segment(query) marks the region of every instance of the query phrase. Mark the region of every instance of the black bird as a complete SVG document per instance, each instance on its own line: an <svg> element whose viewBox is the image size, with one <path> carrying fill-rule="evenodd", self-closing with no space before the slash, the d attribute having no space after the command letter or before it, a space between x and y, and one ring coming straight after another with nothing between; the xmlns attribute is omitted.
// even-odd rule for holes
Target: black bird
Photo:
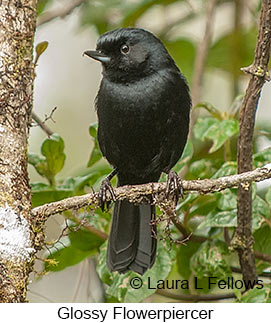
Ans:
<svg viewBox="0 0 271 323"><path fill-rule="evenodd" d="M114 168L113 172L103 181L100 192L102 203L104 203L106 190L114 197L110 181L116 173L118 180L118 186L157 182L162 172L168 173L167 195L173 188L177 194L180 189L178 177L176 173L171 170L181 156L186 143L189 129L189 120L191 101L188 86L184 77L160 40L147 30L136 28L122 28L105 33L98 39L96 51L87 51L83 54L101 62L103 67L103 76L98 94L96 98L96 106L98 117L98 140L102 153ZM124 273L129 270L142 274L155 263L157 243L154 206L146 204L135 205L125 200L115 202L112 223L107 252L107 264L110 270Z"/></svg>

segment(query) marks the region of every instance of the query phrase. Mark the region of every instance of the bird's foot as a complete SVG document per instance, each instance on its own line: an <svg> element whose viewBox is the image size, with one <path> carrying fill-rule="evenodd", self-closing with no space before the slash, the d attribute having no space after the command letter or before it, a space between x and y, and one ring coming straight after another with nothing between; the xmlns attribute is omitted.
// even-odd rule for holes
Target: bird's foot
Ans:
<svg viewBox="0 0 271 323"><path fill-rule="evenodd" d="M105 206L108 209L110 205L110 201L107 200L107 193L109 193L111 197L111 198L114 202L116 201L116 197L112 186L109 178L107 177L102 181L101 186L99 192L99 204L103 212L105 210Z"/></svg>
<svg viewBox="0 0 271 323"><path fill-rule="evenodd" d="M168 177L166 189L166 197L169 198L169 197L172 192L176 202L176 204L180 196L182 199L184 196L184 192L181 180L178 175L175 171L171 171L168 173Z"/></svg>

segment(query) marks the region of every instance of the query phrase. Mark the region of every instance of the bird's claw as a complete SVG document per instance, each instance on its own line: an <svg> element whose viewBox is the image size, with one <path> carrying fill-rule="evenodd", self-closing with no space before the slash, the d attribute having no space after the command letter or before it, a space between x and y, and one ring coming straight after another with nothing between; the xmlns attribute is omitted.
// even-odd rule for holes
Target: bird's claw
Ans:
<svg viewBox="0 0 271 323"><path fill-rule="evenodd" d="M109 193L111 197L111 198L114 202L116 201L116 197L112 186L109 179L107 178L106 178L102 181L101 186L99 192L99 203L102 210L103 212L105 209L105 205L107 209L108 209L110 205L110 201L107 200L107 193Z"/></svg>
<svg viewBox="0 0 271 323"><path fill-rule="evenodd" d="M175 199L176 203L180 197L183 198L184 198L184 192L181 180L176 172L172 171L171 170L168 174L168 177L166 189L166 196L168 199L170 195L172 192Z"/></svg>

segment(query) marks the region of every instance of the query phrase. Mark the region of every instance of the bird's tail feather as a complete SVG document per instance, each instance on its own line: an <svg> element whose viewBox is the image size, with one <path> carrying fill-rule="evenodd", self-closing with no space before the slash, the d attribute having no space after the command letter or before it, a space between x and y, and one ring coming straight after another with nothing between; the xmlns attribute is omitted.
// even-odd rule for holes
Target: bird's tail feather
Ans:
<svg viewBox="0 0 271 323"><path fill-rule="evenodd" d="M112 225L108 243L107 256L107 264L110 270L124 273L129 270L132 270L142 275L149 268L151 268L155 261L157 243L156 234L156 225L153 223L155 219L155 207L147 204L135 205L126 200L121 201L117 201L114 208Z"/></svg>

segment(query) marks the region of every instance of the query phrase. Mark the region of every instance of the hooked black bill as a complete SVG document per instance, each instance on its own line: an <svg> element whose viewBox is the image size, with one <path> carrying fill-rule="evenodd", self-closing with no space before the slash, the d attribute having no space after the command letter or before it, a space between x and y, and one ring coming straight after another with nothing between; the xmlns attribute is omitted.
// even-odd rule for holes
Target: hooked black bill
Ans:
<svg viewBox="0 0 271 323"><path fill-rule="evenodd" d="M89 50L91 51L85 51L83 54L88 56L93 59L99 61L103 63L106 63L110 61L110 57L106 55L99 51L95 51Z"/></svg>

